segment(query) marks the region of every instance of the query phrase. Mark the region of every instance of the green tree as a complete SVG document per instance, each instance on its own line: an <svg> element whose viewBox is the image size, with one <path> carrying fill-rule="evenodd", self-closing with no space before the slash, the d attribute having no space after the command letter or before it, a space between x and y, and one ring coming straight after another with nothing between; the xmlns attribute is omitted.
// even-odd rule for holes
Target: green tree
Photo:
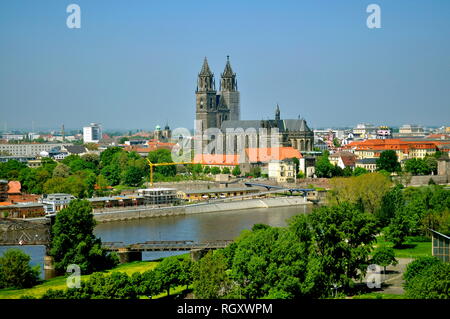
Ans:
<svg viewBox="0 0 450 319"><path fill-rule="evenodd" d="M211 170L211 174L216 175L221 173L221 171L219 167L212 167Z"/></svg>
<svg viewBox="0 0 450 319"><path fill-rule="evenodd" d="M384 170L390 173L397 172L401 171L400 163L398 162L398 158L396 152L392 150L387 150L382 152L376 162L377 168L377 170Z"/></svg>
<svg viewBox="0 0 450 319"><path fill-rule="evenodd" d="M60 177L65 178L69 176L70 174L70 167L62 163L59 163L55 168L53 171L53 177Z"/></svg>
<svg viewBox="0 0 450 319"><path fill-rule="evenodd" d="M403 196L403 185L399 184L392 188L382 197L380 209L376 211L376 216L379 222L382 227L387 226L395 215L397 211L398 211L404 207L405 203Z"/></svg>
<svg viewBox="0 0 450 319"><path fill-rule="evenodd" d="M100 159L101 167L105 167L112 164L112 162L113 158L116 153L123 152L123 149L119 147L110 147L100 153Z"/></svg>
<svg viewBox="0 0 450 319"><path fill-rule="evenodd" d="M332 177L334 167L330 162L328 158L328 152L323 155L318 157L318 158L315 165L315 173L317 177L322 178L328 178Z"/></svg>
<svg viewBox="0 0 450 319"><path fill-rule="evenodd" d="M355 206L344 202L337 206L323 207L314 210L309 216L309 223L313 233L315 252L319 259L320 268L322 269L321 273L325 276L328 288L335 284L344 288L350 287L355 279L362 278L367 268L372 245L375 240L375 236L377 229L375 219L371 214L363 213Z"/></svg>
<svg viewBox="0 0 450 319"><path fill-rule="evenodd" d="M153 163L173 163L171 153L169 150L165 149L158 149L160 150L153 151L148 153L148 159ZM154 168L154 172L166 177L169 176L175 176L176 174L176 166L174 165L169 165L167 166L162 166L156 167Z"/></svg>
<svg viewBox="0 0 450 319"><path fill-rule="evenodd" d="M134 284L137 288L140 295L144 295L150 297L159 294L162 290L161 282L158 277L158 273L154 270L148 270L141 274L137 273L133 274L133 278L139 277L138 281Z"/></svg>
<svg viewBox="0 0 450 319"><path fill-rule="evenodd" d="M241 171L239 165L237 165L233 168L232 173L234 176L239 176L241 175Z"/></svg>
<svg viewBox="0 0 450 319"><path fill-rule="evenodd" d="M121 178L121 171L119 166L114 164L113 164L102 167L101 174L106 177L110 185L114 186L120 184Z"/></svg>
<svg viewBox="0 0 450 319"><path fill-rule="evenodd" d="M261 176L261 167L257 166L255 166L250 169L249 175L253 177L258 178Z"/></svg>
<svg viewBox="0 0 450 319"><path fill-rule="evenodd" d="M93 231L96 223L92 215L90 203L82 200L72 200L67 208L62 209L56 216L54 224L51 229L52 237L50 255L54 257L55 267L58 272L64 272L69 264L78 264L84 274L111 268L117 263L117 259L107 253L101 246L101 240L93 235Z"/></svg>
<svg viewBox="0 0 450 319"><path fill-rule="evenodd" d="M231 174L231 172L229 168L228 167L224 167L222 170L222 174Z"/></svg>
<svg viewBox="0 0 450 319"><path fill-rule="evenodd" d="M180 275L183 270L180 261L175 257L167 257L160 263L158 265L155 269L157 277L161 284L162 289L164 289L167 293L167 295L170 295L170 289L178 286L184 284L181 276Z"/></svg>
<svg viewBox="0 0 450 319"><path fill-rule="evenodd" d="M0 288L15 288L17 289L28 288L36 285L39 280L40 266L31 267L30 264L31 257L18 249L8 249L0 259Z"/></svg>
<svg viewBox="0 0 450 319"><path fill-rule="evenodd" d="M123 178L124 184L128 185L129 186L138 186L142 184L143 172L143 171L138 168L134 166L129 166L124 173L124 177Z"/></svg>
<svg viewBox="0 0 450 319"><path fill-rule="evenodd" d="M382 247L377 248L374 253L372 258L372 262L377 265L385 267L384 268L384 273L386 273L386 267L392 264L394 266L398 264L398 262L395 257L395 253L393 249L389 247L384 246L380 246Z"/></svg>
<svg viewBox="0 0 450 319"><path fill-rule="evenodd" d="M210 174L211 172L211 168L209 166L205 166L203 170L203 173L206 174Z"/></svg>
<svg viewBox="0 0 450 319"><path fill-rule="evenodd" d="M404 244L406 237L410 234L411 226L411 221L407 211L404 208L397 211L396 212L394 217L389 225L386 229L386 233L385 235L387 240L391 241L394 245L394 247L399 248Z"/></svg>
<svg viewBox="0 0 450 319"><path fill-rule="evenodd" d="M204 257L194 264L193 271L193 284L195 297L202 299L216 299L224 296L226 292L226 289L231 283L226 273L227 267L227 263L224 255L219 252L213 253L213 251L209 251Z"/></svg>

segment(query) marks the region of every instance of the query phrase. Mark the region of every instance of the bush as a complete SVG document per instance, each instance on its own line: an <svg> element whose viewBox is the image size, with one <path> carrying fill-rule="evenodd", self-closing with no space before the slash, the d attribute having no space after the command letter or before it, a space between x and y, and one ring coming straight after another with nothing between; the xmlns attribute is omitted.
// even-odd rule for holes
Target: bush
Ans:
<svg viewBox="0 0 450 319"><path fill-rule="evenodd" d="M18 288L16 289L28 288L36 285L39 280L40 266L31 267L30 264L31 257L18 249L8 249L0 259L0 288Z"/></svg>
<svg viewBox="0 0 450 319"><path fill-rule="evenodd" d="M435 257L421 257L408 264L405 272L403 276L403 277L405 281L405 288L407 287L409 282L415 277L419 275L426 269L441 262Z"/></svg>
<svg viewBox="0 0 450 319"><path fill-rule="evenodd" d="M417 299L450 299L450 264L439 262L435 264L427 267L418 274L409 280L405 288L407 297Z"/></svg>

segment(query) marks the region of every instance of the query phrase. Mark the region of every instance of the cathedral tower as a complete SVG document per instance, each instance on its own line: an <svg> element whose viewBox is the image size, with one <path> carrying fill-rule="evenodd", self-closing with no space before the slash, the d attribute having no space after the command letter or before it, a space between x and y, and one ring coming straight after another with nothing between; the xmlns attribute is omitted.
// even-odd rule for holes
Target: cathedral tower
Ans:
<svg viewBox="0 0 450 319"><path fill-rule="evenodd" d="M196 93L196 120L202 122L202 131L209 128L217 127L217 99L216 97L217 93L215 89L215 82L214 75L211 71L208 64L207 58L205 57L200 73L198 75L198 79Z"/></svg>
<svg viewBox="0 0 450 319"><path fill-rule="evenodd" d="M234 74L230 64L229 57L228 55L226 65L224 71L221 75L220 91L220 95L224 105L229 109L229 118L223 120L240 120L240 95L237 86L236 74Z"/></svg>

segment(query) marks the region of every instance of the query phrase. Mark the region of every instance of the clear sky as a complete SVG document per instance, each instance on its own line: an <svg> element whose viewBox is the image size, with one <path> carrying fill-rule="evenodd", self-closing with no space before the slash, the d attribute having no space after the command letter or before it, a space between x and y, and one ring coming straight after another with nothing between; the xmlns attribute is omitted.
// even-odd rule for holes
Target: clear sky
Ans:
<svg viewBox="0 0 450 319"><path fill-rule="evenodd" d="M362 122L392 125L415 123L426 125L450 125L450 0L368 0L329 1L197 0L108 0L1 0L0 7L0 130L6 121L9 128L31 128L33 120L36 128L59 127L62 123L67 128L80 128L90 122L101 122L105 129L140 129L153 130L156 124L192 128L195 115L195 96L196 78L206 55L218 82L228 54L238 78L242 119L273 118L276 102L280 105L282 118L304 117L311 127L352 126ZM76 2L81 8L81 29L69 29L66 25L66 6ZM368 29L366 8L371 2L381 6L381 29Z"/></svg>

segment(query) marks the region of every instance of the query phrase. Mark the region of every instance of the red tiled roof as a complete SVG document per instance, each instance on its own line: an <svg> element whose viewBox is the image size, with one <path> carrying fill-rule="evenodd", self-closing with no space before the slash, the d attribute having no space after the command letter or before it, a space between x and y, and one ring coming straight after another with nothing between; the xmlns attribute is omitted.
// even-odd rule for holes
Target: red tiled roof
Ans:
<svg viewBox="0 0 450 319"><path fill-rule="evenodd" d="M239 165L239 155L229 154L196 154L193 161L195 163L199 163L203 165L224 165L228 166L235 165L233 166Z"/></svg>
<svg viewBox="0 0 450 319"><path fill-rule="evenodd" d="M9 181L8 184L8 194L20 194L21 192L21 183L18 181Z"/></svg>
<svg viewBox="0 0 450 319"><path fill-rule="evenodd" d="M246 148L245 151L249 162L267 162L277 160L282 160L290 158L302 158L301 154L298 150L291 147L276 147L278 148L272 147L274 148Z"/></svg>

